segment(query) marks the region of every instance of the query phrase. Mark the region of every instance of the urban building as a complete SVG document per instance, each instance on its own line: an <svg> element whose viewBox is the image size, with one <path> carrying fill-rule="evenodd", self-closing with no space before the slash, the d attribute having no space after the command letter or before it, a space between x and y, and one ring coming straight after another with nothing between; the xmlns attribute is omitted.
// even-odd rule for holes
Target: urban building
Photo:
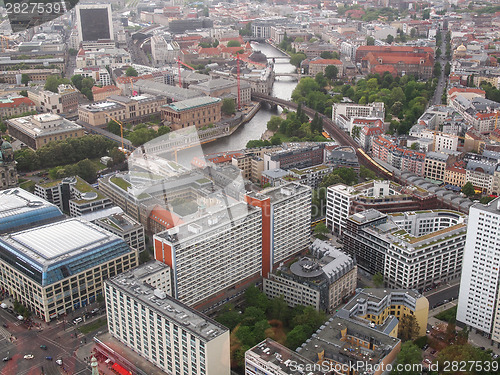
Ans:
<svg viewBox="0 0 500 375"><path fill-rule="evenodd" d="M158 34L154 34L151 39L151 52L153 60L153 64L156 66L162 66L168 64L176 63L176 62L179 57L181 50L178 43L165 35Z"/></svg>
<svg viewBox="0 0 500 375"><path fill-rule="evenodd" d="M112 200L104 195L98 190L94 188L78 176L73 177L68 177L61 180L46 183L36 184L34 194L58 206L59 208L73 217L80 216L96 211L108 208L114 205Z"/></svg>
<svg viewBox="0 0 500 375"><path fill-rule="evenodd" d="M162 120L166 121L172 130L177 130L185 127L194 126L198 128L221 121L221 112L222 102L220 98L204 97L199 97L165 105L161 107Z"/></svg>
<svg viewBox="0 0 500 375"><path fill-rule="evenodd" d="M200 217L169 229L154 236L155 258L171 267L173 280L173 296L189 306L197 305L248 279L259 275L262 268L262 225L261 210L239 202L227 207L215 207Z"/></svg>
<svg viewBox="0 0 500 375"><path fill-rule="evenodd" d="M105 286L108 328L112 336L166 373L172 374L215 375L230 375L230 337L228 329L215 321L182 303L170 296L171 282L170 268L161 262L152 261L107 280Z"/></svg>
<svg viewBox="0 0 500 375"><path fill-rule="evenodd" d="M78 102L79 92L71 85L62 84L58 88L58 94L48 90L28 90L28 98L32 100L35 104L36 108L39 112L50 112L56 114L68 114L76 111L78 107Z"/></svg>
<svg viewBox="0 0 500 375"><path fill-rule="evenodd" d="M332 246L327 242L316 239L311 246L311 256L299 256L297 261L280 267L263 280L263 291L270 299L282 296L289 306L293 308L297 305L312 306L316 309L332 313L341 303L346 302L349 297L353 295L356 288L357 276L357 267L353 258Z"/></svg>
<svg viewBox="0 0 500 375"><path fill-rule="evenodd" d="M386 135L380 135L372 140L372 156L376 159L380 160L403 172L410 172L420 176L424 176L426 163L426 153L399 146L397 140L389 137Z"/></svg>
<svg viewBox="0 0 500 375"><path fill-rule="evenodd" d="M329 175L333 171L334 167L327 165L321 164L313 167L299 169L295 168L289 169L290 179L302 183L300 184L306 185L314 189L318 188L325 177Z"/></svg>
<svg viewBox="0 0 500 375"><path fill-rule="evenodd" d="M381 119L383 122L385 118L385 110L384 103L380 102L375 102L367 105L363 105L351 103L334 103L332 110L332 119L341 127L350 131L349 127L351 118L366 118Z"/></svg>
<svg viewBox="0 0 500 375"><path fill-rule="evenodd" d="M309 70L308 74L314 77L320 72L325 74L326 67L331 65L335 66L338 70L338 75L340 78L343 74L343 70L342 63L339 59L327 59L317 58L308 62L308 67L309 65Z"/></svg>
<svg viewBox="0 0 500 375"><path fill-rule="evenodd" d="M76 16L79 40L81 42L96 42L100 40L113 40L114 38L111 4L102 4L96 5L92 4L76 5Z"/></svg>
<svg viewBox="0 0 500 375"><path fill-rule="evenodd" d="M126 214L122 213L123 214L114 214L92 220L93 223L120 237L133 249L137 249L139 253L143 252L146 248L144 229L144 227L136 221Z"/></svg>
<svg viewBox="0 0 500 375"><path fill-rule="evenodd" d="M446 167L454 162L457 158L452 158L448 153L440 152L428 152L425 157L424 176L427 178L432 179L438 181L444 181L444 178Z"/></svg>
<svg viewBox="0 0 500 375"><path fill-rule="evenodd" d="M107 86L112 85L112 81L111 76L107 69L102 67L96 66L87 66L89 67L75 68L73 74L76 75L80 75L84 78L92 78L95 82L96 85ZM103 99L98 99L94 97L94 101L98 101ZM92 89L99 88L99 87L93 85ZM114 95L120 95L119 93Z"/></svg>
<svg viewBox="0 0 500 375"><path fill-rule="evenodd" d="M467 216L456 211L446 210L434 210L388 214L373 210L368 210L350 216L347 220L344 235L344 251L356 258L358 265L372 273L379 272L384 275L384 279L386 286L393 288L416 289L420 291L455 279L460 276L466 234Z"/></svg>
<svg viewBox="0 0 500 375"><path fill-rule="evenodd" d="M84 129L79 125L56 114L48 113L9 119L6 121L9 134L33 149L37 149L52 141L62 140L69 138L77 138L84 135Z"/></svg>
<svg viewBox="0 0 500 375"><path fill-rule="evenodd" d="M17 69L20 63L24 64L23 65L23 70L37 70L41 66L48 66L52 71L57 70L57 74L63 73L66 65L64 57L39 58L25 59L19 60L12 56L8 56L0 58L0 71L11 71L13 70L19 72Z"/></svg>
<svg viewBox="0 0 500 375"><path fill-rule="evenodd" d="M464 118L464 120L475 126L473 127L480 132L487 132L495 130L495 126L497 118L497 114L500 109L500 103L484 98L479 95L469 100L462 92L453 98L450 102L450 105L458 111Z"/></svg>
<svg viewBox="0 0 500 375"><path fill-rule="evenodd" d="M0 190L16 187L18 184L18 178L16 166L16 162L14 159L14 152L12 147L10 143L0 138Z"/></svg>
<svg viewBox="0 0 500 375"><path fill-rule="evenodd" d="M309 187L293 182L289 182L278 187L265 189L258 193L251 192L246 194L245 201L251 206L260 207L259 213L262 225L260 234L262 246L262 266L261 275L266 278L271 270L291 257L307 249L309 245L311 218L312 193Z"/></svg>
<svg viewBox="0 0 500 375"><path fill-rule="evenodd" d="M93 86L92 88L92 92L94 101L98 102L101 101L105 101L109 96L114 95L121 95L121 89L114 85L106 85L102 87Z"/></svg>
<svg viewBox="0 0 500 375"><path fill-rule="evenodd" d="M196 84L189 85L189 89L194 89L199 91L210 97L222 98L226 97L237 98L238 92L237 80L222 78L218 79L214 79ZM241 82L240 85L240 101L242 105L248 105L251 101L251 86L246 82Z"/></svg>
<svg viewBox="0 0 500 375"><path fill-rule="evenodd" d="M61 73L60 69L52 69L30 69L12 70L0 71L0 81L3 81L4 83L22 85L21 80L23 75L26 74L32 82L45 82L48 76L53 75L57 75Z"/></svg>
<svg viewBox="0 0 500 375"><path fill-rule="evenodd" d="M0 234L18 231L61 220L65 217L60 210L54 205L34 195L23 189L17 188L0 190Z"/></svg>
<svg viewBox="0 0 500 375"><path fill-rule="evenodd" d="M277 17L270 17L260 18L253 21L251 25L252 27L252 35L257 38L262 39L269 39L271 36L271 27L279 25L286 24L290 21L285 17L281 17L275 16Z"/></svg>
<svg viewBox="0 0 500 375"><path fill-rule="evenodd" d="M354 319L358 321L362 321L371 326L375 325L377 329L381 330L393 337L397 337L398 333L399 324L393 325L389 323L394 316L399 320L405 316L414 316L419 326L419 332L418 336L426 336L429 307L429 303L426 297L414 290L396 289L383 289L371 288L369 289L358 289L356 295L348 302L340 308L336 316L347 319Z"/></svg>
<svg viewBox="0 0 500 375"><path fill-rule="evenodd" d="M265 340L245 352L245 375L258 375L262 374L277 375L302 375L306 373L309 375L318 375L324 373L319 371L309 371L305 372L307 368L312 370L314 363L299 355L295 352L267 337Z"/></svg>
<svg viewBox="0 0 500 375"><path fill-rule="evenodd" d="M30 99L23 96L10 96L8 97L0 98L0 118L5 118L20 115L27 112L35 111L36 109L35 103Z"/></svg>
<svg viewBox="0 0 500 375"><path fill-rule="evenodd" d="M283 169L287 170L293 168L306 168L322 164L324 160L324 155L325 143L319 143L315 144L300 145L297 147L291 147L281 151L265 153L264 156L264 170Z"/></svg>
<svg viewBox="0 0 500 375"><path fill-rule="evenodd" d="M97 297L102 294L104 280L136 266L138 262L138 253L117 236L83 220L72 218L0 237L0 268L3 276L0 280L0 285L15 299L25 306L41 319L47 322L61 315L69 313L95 301Z"/></svg>
<svg viewBox="0 0 500 375"><path fill-rule="evenodd" d="M357 212L361 212L370 209L375 209L384 213L394 213L404 211L419 210L428 209L434 207L438 204L436 195L415 187L409 186L403 186L391 181L372 181L362 183L352 186L347 186L342 184L338 184L328 187L327 194L327 198L326 225L335 233L341 234L345 228L345 224L347 217Z"/></svg>
<svg viewBox="0 0 500 375"><path fill-rule="evenodd" d="M494 344L500 347L500 320L498 287L499 289L499 276L498 264L500 247L498 246L499 236L498 228L500 224L500 198L497 198L486 205L476 203L470 207L466 241L458 302L457 322L470 328L475 332L482 333L491 339Z"/></svg>
<svg viewBox="0 0 500 375"><path fill-rule="evenodd" d="M96 103L87 105L83 105L78 108L78 112L79 120L84 122L93 126L104 127L107 123L113 119L127 123L132 123L136 124L142 122L147 119L148 120L153 116L159 117L162 106L166 103L166 99L162 97L147 94L128 97L115 95L110 95L105 102Z"/></svg>
<svg viewBox="0 0 500 375"><path fill-rule="evenodd" d="M401 348L401 341L378 330L351 319L343 319L335 316L330 318L316 333L295 351L317 365L322 365L326 368L338 369L338 372L344 374L365 372L362 366L356 367L358 371L352 369L352 365L362 363L370 367L369 372L375 375L381 375L388 364L394 361Z"/></svg>

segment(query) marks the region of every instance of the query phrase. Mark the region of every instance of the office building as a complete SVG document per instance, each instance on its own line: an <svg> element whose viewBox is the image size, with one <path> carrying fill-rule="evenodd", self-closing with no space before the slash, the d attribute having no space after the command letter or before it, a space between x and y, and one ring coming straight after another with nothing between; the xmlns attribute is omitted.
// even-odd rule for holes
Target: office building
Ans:
<svg viewBox="0 0 500 375"><path fill-rule="evenodd" d="M151 37L151 52L153 60L153 64L156 66L163 66L167 64L171 64L175 63L179 57L181 50L178 43L172 40L167 35L155 34Z"/></svg>
<svg viewBox="0 0 500 375"><path fill-rule="evenodd" d="M498 292L500 277L499 271L500 251L499 241L500 235L498 229L500 225L500 198L497 198L486 205L475 203L470 209L460 287L458 302L457 321L473 330L487 336L500 348L500 300Z"/></svg>
<svg viewBox="0 0 500 375"><path fill-rule="evenodd" d="M137 249L139 253L146 250L144 227L136 221L126 214L122 213L120 214L113 214L98 218L91 221L96 225L120 237L133 249Z"/></svg>
<svg viewBox="0 0 500 375"><path fill-rule="evenodd" d="M52 141L62 140L69 138L77 138L84 135L84 129L79 125L56 114L48 113L15 118L7 120L7 125L10 135L16 138L28 146L33 149L37 149L47 144Z"/></svg>
<svg viewBox="0 0 500 375"><path fill-rule="evenodd" d="M94 101L98 102L101 101L105 101L109 96L114 95L121 95L121 89L116 86L112 85L106 85L102 87L93 86L92 88L92 92Z"/></svg>
<svg viewBox="0 0 500 375"><path fill-rule="evenodd" d="M113 40L114 38L111 4L102 4L96 5L87 4L83 5L76 5L76 11L79 41L82 42L96 42L100 40Z"/></svg>
<svg viewBox="0 0 500 375"><path fill-rule="evenodd" d="M38 184L36 184L34 194L58 206L59 208L73 217L80 216L96 211L108 208L114 205L112 200L102 194L99 190L95 189L89 184L78 176L73 177L68 177L61 180Z"/></svg>
<svg viewBox="0 0 500 375"><path fill-rule="evenodd" d="M261 210L248 206L241 202L225 207L214 207L205 214L200 217L169 229L154 236L155 259L165 263L172 268L173 286L173 296L189 306L197 305L233 286L240 284L246 279L258 276L262 267L262 258L261 254L262 242L261 234L262 230Z"/></svg>
<svg viewBox="0 0 500 375"><path fill-rule="evenodd" d="M0 284L11 296L25 306L41 319L47 322L63 314L68 313L93 302L102 294L104 280L136 266L138 262L138 252L132 249L120 238L88 222L72 218L0 237L0 268L2 276Z"/></svg>
<svg viewBox="0 0 500 375"><path fill-rule="evenodd" d="M434 287L460 277L466 234L467 216L456 211L446 210L434 210L387 214L372 209L351 215L347 220L344 235L344 251L356 258L358 265L372 273L380 272L384 277L385 285L392 288L416 289L421 291L428 287Z"/></svg>
<svg viewBox="0 0 500 375"><path fill-rule="evenodd" d="M298 354L317 365L323 364L328 368L335 368L339 374L360 374L365 369L356 366L358 371L351 369L353 364L363 363L372 368L366 372L376 375L381 375L386 366L394 361L401 348L401 341L378 330L351 319L343 319L336 316L331 318L309 339L296 350Z"/></svg>
<svg viewBox="0 0 500 375"><path fill-rule="evenodd" d="M385 118L385 110L384 103L380 102L375 102L370 104L364 105L352 103L337 103L333 104L332 113L332 119L341 127L347 130L352 131L349 129L350 123L352 118L362 118L381 119L383 122Z"/></svg>
<svg viewBox="0 0 500 375"><path fill-rule="evenodd" d="M56 114L68 114L76 111L78 107L78 100L80 93L71 85L61 84L63 85L59 85L57 94L48 90L28 90L28 98L32 100L35 104L36 108L39 112L50 112Z"/></svg>
<svg viewBox="0 0 500 375"><path fill-rule="evenodd" d="M10 188L17 186L18 182L18 178L16 166L16 162L14 159L14 152L12 147L10 143L0 138L0 190Z"/></svg>
<svg viewBox="0 0 500 375"><path fill-rule="evenodd" d="M245 375L259 375L263 374L276 375L318 375L324 373L319 371L305 371L306 367L313 368L314 363L275 341L267 337L265 340L245 352Z"/></svg>
<svg viewBox="0 0 500 375"><path fill-rule="evenodd" d="M422 189L418 189L412 186L403 186L391 181L380 181L374 180L352 186L341 184L333 185L327 188L326 224L335 233L341 234L345 228L345 223L348 216L354 213L364 211L370 209L375 209L384 213L394 213L403 211L422 210L434 207L438 204L436 195L428 192Z"/></svg>
<svg viewBox="0 0 500 375"><path fill-rule="evenodd" d="M230 375L230 337L228 329L215 321L169 296L170 268L159 261L152 261L106 281L105 285L108 326L111 335L168 374L217 375Z"/></svg>
<svg viewBox="0 0 500 375"><path fill-rule="evenodd" d="M204 97L199 97L197 98L189 99L182 101L176 102L162 106L161 111L162 120L166 121L172 130L177 130L185 127L194 126L198 128L211 124L217 123L221 118L221 113L222 101L220 98Z"/></svg>
<svg viewBox="0 0 500 375"><path fill-rule="evenodd" d="M263 291L270 298L276 298L282 296L290 307L294 307L298 305L312 306L317 310L325 311L329 313L333 312L335 308L354 294L356 288L357 274L357 267L353 258L327 243L318 239L311 246L311 256L298 256L297 261L287 265L280 266L277 271L269 274L269 278L263 278Z"/></svg>
<svg viewBox="0 0 500 375"><path fill-rule="evenodd" d="M265 189L258 193L250 192L245 195L245 201L250 205L260 208L261 221L262 255L262 276L266 277L272 269L291 257L308 248L310 235L312 195L311 188L294 182L289 182L278 187Z"/></svg>
<svg viewBox="0 0 500 375"><path fill-rule="evenodd" d="M264 170L282 169L287 170L293 168L305 168L314 166L323 163L324 157L325 143L319 143L310 145L312 144L301 145L280 151L274 152L269 152L264 154Z"/></svg>
<svg viewBox="0 0 500 375"><path fill-rule="evenodd" d="M34 227L63 219L64 215L56 206L36 196L21 188L14 188L0 191L0 233L6 233Z"/></svg>
<svg viewBox="0 0 500 375"><path fill-rule="evenodd" d="M364 321L367 326L374 326L378 329L393 337L397 337L398 333L399 324L389 324L391 320L395 317L400 321L404 316L414 316L419 326L419 331L418 336L426 336L429 303L426 297L414 290L396 289L381 289L371 288L369 289L358 289L356 295L337 312L336 316L347 319L354 319L361 322Z"/></svg>
<svg viewBox="0 0 500 375"><path fill-rule="evenodd" d="M91 78L95 81L95 85L104 86L108 86L112 84L112 80L109 71L105 68L97 66L87 66L89 67L78 68L74 69L73 75L80 75L84 78ZM102 100L95 97L92 98L96 101ZM94 86L93 85L92 89L100 87ZM121 95L118 93L114 95Z"/></svg>

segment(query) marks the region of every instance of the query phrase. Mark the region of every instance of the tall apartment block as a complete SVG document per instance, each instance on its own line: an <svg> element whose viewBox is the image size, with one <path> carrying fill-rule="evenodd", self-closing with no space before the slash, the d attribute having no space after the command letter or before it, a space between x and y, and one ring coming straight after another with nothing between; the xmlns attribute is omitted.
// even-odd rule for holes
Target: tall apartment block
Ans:
<svg viewBox="0 0 500 375"><path fill-rule="evenodd" d="M107 280L105 284L105 293L109 331L112 336L167 373L174 375L230 375L230 339L229 330L215 321L189 307L168 295L170 280L170 268L158 261L153 261Z"/></svg>
<svg viewBox="0 0 500 375"><path fill-rule="evenodd" d="M173 286L173 296L189 306L196 305L211 297L221 293L226 289L236 285L251 277L259 275L262 267L261 253L262 243L261 235L262 227L261 210L239 202L227 207L213 207L198 218L169 229L154 236L155 259L167 264L172 268Z"/></svg>
<svg viewBox="0 0 500 375"><path fill-rule="evenodd" d="M258 193L250 193L246 195L245 199L249 205L261 208L262 218L262 276L266 277L273 268L292 256L308 248L311 226L311 216L312 194L309 187L296 183L289 183L278 187L266 189Z"/></svg>
<svg viewBox="0 0 500 375"><path fill-rule="evenodd" d="M499 229L500 223L500 198L496 198L487 205L477 203L470 207L466 241L458 304L457 321L477 331L487 335L500 347L500 297L498 293L500 278L499 270L500 256L500 233Z"/></svg>

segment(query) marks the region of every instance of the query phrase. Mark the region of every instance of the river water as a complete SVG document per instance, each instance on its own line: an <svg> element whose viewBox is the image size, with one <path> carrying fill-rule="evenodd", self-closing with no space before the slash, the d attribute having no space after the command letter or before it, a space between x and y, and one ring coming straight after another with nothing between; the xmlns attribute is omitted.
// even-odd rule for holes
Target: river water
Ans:
<svg viewBox="0 0 500 375"><path fill-rule="evenodd" d="M212 142L207 143L202 146L204 154L208 154L241 149L245 147L247 142L252 139L259 139L265 131L267 127L267 123L272 115L277 115L281 112L280 108L272 110L267 106L263 105L259 112L247 123L239 127L231 136L222 138ZM290 77L277 77L273 86L272 95L282 99L289 100L293 91L298 82ZM252 43L253 50L259 50L269 58L283 56L285 55L275 48L268 44L260 43L262 44ZM289 59L278 59L275 64L275 73L291 73L295 71L295 67L289 63Z"/></svg>

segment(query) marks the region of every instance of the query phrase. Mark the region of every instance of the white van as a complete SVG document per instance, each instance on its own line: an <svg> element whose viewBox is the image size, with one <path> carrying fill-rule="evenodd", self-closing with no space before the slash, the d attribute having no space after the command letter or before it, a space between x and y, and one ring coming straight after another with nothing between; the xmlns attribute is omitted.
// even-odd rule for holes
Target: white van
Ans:
<svg viewBox="0 0 500 375"><path fill-rule="evenodd" d="M75 319L74 318L73 322L75 325L83 321L84 320L80 317L79 317Z"/></svg>

